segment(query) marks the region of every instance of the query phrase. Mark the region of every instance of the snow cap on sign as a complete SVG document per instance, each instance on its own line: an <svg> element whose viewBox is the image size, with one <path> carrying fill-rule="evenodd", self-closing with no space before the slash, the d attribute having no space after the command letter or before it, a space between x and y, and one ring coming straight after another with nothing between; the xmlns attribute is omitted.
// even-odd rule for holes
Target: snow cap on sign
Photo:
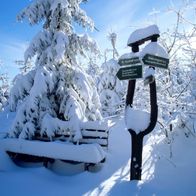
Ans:
<svg viewBox="0 0 196 196"><path fill-rule="evenodd" d="M136 57L140 57L140 52L132 53L134 52L128 52L130 53L126 53L120 56L118 60L125 59L127 59Z"/></svg>
<svg viewBox="0 0 196 196"><path fill-rule="evenodd" d="M158 56L164 58L169 59L169 55L165 49L159 44L156 42L151 42L145 46L141 53L140 52L141 57L145 56L145 54L150 54Z"/></svg>
<svg viewBox="0 0 196 196"><path fill-rule="evenodd" d="M151 26L147 26L147 27L135 30L130 36L127 43L128 47L131 44L146 38L151 36L154 35L159 35L160 33L159 29L157 25L149 25Z"/></svg>

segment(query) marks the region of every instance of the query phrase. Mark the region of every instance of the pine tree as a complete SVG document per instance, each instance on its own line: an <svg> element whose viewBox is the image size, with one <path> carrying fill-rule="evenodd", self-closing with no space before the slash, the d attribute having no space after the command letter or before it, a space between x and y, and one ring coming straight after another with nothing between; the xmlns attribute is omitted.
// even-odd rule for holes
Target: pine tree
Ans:
<svg viewBox="0 0 196 196"><path fill-rule="evenodd" d="M87 34L83 35L79 35L75 33L74 22L85 28L94 29L94 22L86 15L85 11L80 8L81 0L36 0L20 13L18 17L19 20L28 19L29 23L32 25L44 22L43 29L34 38L25 53L25 62L28 62L32 57L36 56L35 68L24 75L20 75L15 81L11 91L9 103L12 111L17 110L17 114L12 126L10 137L16 137L30 139L37 135L46 136L50 138L54 137L57 132L60 133L68 132L73 135L72 140L77 141L82 138L80 126L80 121L92 121L101 119L101 115L99 111L100 104L98 95L95 89L91 85L90 77L86 74L84 70L77 62L78 55L85 56L85 51L90 51L96 53L98 52L96 42L90 38Z"/></svg>

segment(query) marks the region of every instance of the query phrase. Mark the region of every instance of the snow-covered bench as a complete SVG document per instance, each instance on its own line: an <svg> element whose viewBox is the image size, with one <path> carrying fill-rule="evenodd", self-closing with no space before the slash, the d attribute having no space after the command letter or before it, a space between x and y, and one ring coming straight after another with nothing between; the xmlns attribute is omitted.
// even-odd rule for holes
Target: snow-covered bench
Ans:
<svg viewBox="0 0 196 196"><path fill-rule="evenodd" d="M55 160L60 160L71 163L85 163L85 169L88 169L88 165L94 165L105 161L105 153L104 149L108 148L108 143L109 127L108 122L83 122L81 125L81 130L83 138L77 142L70 141L70 137L74 137L67 132L63 133L56 133L52 140L52 141L47 137L42 137L38 134L34 140L29 140L10 138L6 138L1 140L1 144L6 152L7 152L14 161L20 160L28 162L43 162L46 167L48 162L52 162Z"/></svg>
<svg viewBox="0 0 196 196"><path fill-rule="evenodd" d="M27 161L34 157L38 157L40 159L38 160L47 161L48 157L48 161L55 160L55 159L68 161L79 162L83 162L91 164L96 164L104 160L105 158L105 153L101 147L97 144L87 144L75 145L71 143L67 143L59 141L49 142L39 141L35 141L19 139L5 139L1 140L1 145L3 145L4 150L10 155L15 157L16 158L21 157L26 158L26 162Z"/></svg>
<svg viewBox="0 0 196 196"><path fill-rule="evenodd" d="M75 144L89 144L96 143L100 145L101 147L106 148L108 147L108 140L109 130L109 126L108 122L100 121L90 121L86 122L82 122L80 126L81 126L81 129L82 139L76 142L73 141L74 134L71 133L67 131L65 132L59 132L57 131L54 136L55 137L50 138L46 136L40 136L38 133L35 137L36 140L46 141L50 141L51 139L54 141L58 140L63 141L70 141L74 143Z"/></svg>

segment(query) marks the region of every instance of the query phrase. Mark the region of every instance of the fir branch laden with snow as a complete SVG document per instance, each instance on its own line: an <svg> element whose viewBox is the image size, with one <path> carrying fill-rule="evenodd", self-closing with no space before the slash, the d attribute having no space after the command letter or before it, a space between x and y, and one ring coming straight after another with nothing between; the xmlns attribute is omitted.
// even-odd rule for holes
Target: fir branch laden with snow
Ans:
<svg viewBox="0 0 196 196"><path fill-rule="evenodd" d="M32 139L37 134L51 138L57 133L69 131L74 136L72 140L77 141L82 138L81 130L80 126L82 122L99 120L102 118L99 110L100 106L99 98L95 89L92 85L91 79L77 62L77 55L81 55L85 57L85 52L93 52L97 54L99 52L96 42L87 35L79 35L74 32L73 21L85 28L87 27L94 28L93 22L79 6L82 1L78 0L36 0L20 13L18 20L28 19L29 23L33 25L44 21L44 29L38 33L32 41L25 53L25 61L28 62L32 57L36 57L35 69L26 74L17 76L13 87L11 91L9 102L12 111L17 110L17 114L12 126L9 136L28 139ZM69 122L69 127L63 127L64 122Z"/></svg>

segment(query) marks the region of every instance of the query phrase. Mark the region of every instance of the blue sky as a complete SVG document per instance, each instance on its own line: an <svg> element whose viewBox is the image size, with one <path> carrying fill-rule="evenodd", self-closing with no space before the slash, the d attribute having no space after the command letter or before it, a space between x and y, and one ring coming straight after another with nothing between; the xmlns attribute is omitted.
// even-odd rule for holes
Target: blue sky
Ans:
<svg viewBox="0 0 196 196"><path fill-rule="evenodd" d="M154 10L160 11L160 13L164 12L171 4L178 4L180 0L135 0L90 0L89 3L83 5L82 7L86 10L88 15L94 20L96 26L99 30L99 32L90 33L97 41L101 49L103 50L108 47L110 47L110 44L106 37L107 33L113 30L118 34L117 47L121 53L130 50L126 47L126 43L130 33L136 28L152 23L162 23L161 26L164 27L169 21L165 21L165 17L162 17L162 21L156 20L156 15L148 14ZM9 72L11 79L18 71L17 67L14 63L14 61L19 59L23 59L23 54L29 43L33 37L42 27L38 25L33 27L26 22L22 23L16 21L16 15L26 6L32 1L28 0L2 0L0 8L0 59L3 61L4 65L1 69L0 72L4 71L4 70Z"/></svg>

